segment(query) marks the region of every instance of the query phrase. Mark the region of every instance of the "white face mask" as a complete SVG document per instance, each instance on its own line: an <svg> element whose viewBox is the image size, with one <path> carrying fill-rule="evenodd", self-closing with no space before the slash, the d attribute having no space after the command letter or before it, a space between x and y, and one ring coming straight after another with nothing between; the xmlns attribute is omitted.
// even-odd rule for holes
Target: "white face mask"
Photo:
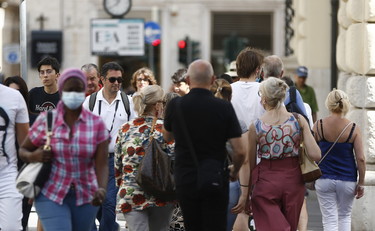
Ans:
<svg viewBox="0 0 375 231"><path fill-rule="evenodd" d="M61 100L62 100L65 106L72 110L74 110L80 107L84 101L85 99L85 92L69 92L63 91Z"/></svg>

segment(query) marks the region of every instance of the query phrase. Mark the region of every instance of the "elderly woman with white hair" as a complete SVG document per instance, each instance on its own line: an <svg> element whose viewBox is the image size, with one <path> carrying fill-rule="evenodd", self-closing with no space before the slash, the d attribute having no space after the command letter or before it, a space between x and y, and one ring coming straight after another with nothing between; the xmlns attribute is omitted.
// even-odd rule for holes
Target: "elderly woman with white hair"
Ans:
<svg viewBox="0 0 375 231"><path fill-rule="evenodd" d="M347 231L351 230L351 214L354 198L359 199L364 195L364 183L366 168L361 135L360 130L356 124L344 117L349 110L350 104L347 94L340 90L333 90L328 94L325 104L330 113L330 115L316 122L313 128L315 134L315 138L322 152L322 158L319 165L323 174L321 178L317 180L315 186L322 216L323 226L325 231Z"/></svg>
<svg viewBox="0 0 375 231"><path fill-rule="evenodd" d="M119 188L117 196L117 203L116 208L117 212L123 214L130 230L139 230L162 231L168 230L169 225L172 215L174 202L165 201L148 194L140 187L136 181L136 175L140 164L145 154L145 148L150 142L151 135L159 144L161 148L168 154L172 153L174 149L174 143L165 143L162 133L163 120L159 118L163 116L163 105L164 91L159 85L150 85L141 89L139 93L133 96L134 108L139 116L133 120L126 123L120 128L115 147L115 173L116 183Z"/></svg>

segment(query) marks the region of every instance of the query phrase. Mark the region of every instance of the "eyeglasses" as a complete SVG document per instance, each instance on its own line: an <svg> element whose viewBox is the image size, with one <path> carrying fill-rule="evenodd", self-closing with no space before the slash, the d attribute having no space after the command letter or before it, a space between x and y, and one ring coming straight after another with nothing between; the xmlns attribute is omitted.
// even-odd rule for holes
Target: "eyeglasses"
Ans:
<svg viewBox="0 0 375 231"><path fill-rule="evenodd" d="M40 70L39 73L40 76L47 75L48 75L52 74L54 70L52 69L47 69L45 70Z"/></svg>
<svg viewBox="0 0 375 231"><path fill-rule="evenodd" d="M112 77L108 78L108 79L110 83L115 83L116 80L118 83L122 83L123 80L122 77L116 77L118 78L115 77Z"/></svg>
<svg viewBox="0 0 375 231"><path fill-rule="evenodd" d="M147 81L148 82L149 81L148 78L137 78L138 83L139 82L143 81Z"/></svg>

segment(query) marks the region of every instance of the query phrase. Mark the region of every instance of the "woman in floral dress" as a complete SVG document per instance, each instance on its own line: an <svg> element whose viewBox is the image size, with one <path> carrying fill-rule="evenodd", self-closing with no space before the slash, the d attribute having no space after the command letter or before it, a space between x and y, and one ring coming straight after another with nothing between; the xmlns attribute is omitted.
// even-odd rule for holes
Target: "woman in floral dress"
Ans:
<svg viewBox="0 0 375 231"><path fill-rule="evenodd" d="M117 202L116 209L118 213L123 213L129 229L134 230L164 231L168 229L173 209L174 202L163 201L145 193L136 181L136 177L139 165L145 153L144 149L150 141L151 135L159 142L166 153L172 154L174 150L174 144L168 144L164 141L161 130L164 122L160 119L156 119L155 130L151 133L151 129L154 118L161 114L163 110L163 103L164 91L160 86L152 85L142 89L139 94L133 95L134 108L139 117L124 124L120 130L117 139L115 149L115 171L116 183L119 188L117 196Z"/></svg>

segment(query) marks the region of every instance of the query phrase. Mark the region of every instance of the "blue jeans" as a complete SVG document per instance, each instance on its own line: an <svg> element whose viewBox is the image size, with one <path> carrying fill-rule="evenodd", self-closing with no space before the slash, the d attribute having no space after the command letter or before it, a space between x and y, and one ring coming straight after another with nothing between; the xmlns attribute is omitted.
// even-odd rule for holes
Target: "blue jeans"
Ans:
<svg viewBox="0 0 375 231"><path fill-rule="evenodd" d="M231 211L232 208L237 205L239 198L241 194L240 186L239 181L229 182L229 201L227 211L227 231L232 231L234 223L237 217L237 214L233 214Z"/></svg>
<svg viewBox="0 0 375 231"><path fill-rule="evenodd" d="M114 157L113 153L110 153L108 160L109 172L106 197L97 215L97 219L98 219L100 223L99 227L99 231L117 231L119 227L119 225L116 221L116 211L115 213L116 200L118 189L116 186L114 174ZM97 230L95 223L94 224L92 228L92 231Z"/></svg>
<svg viewBox="0 0 375 231"><path fill-rule="evenodd" d="M98 208L90 204L85 204L80 206L76 206L76 198L74 190L70 190L64 199L63 204L61 205L45 197L42 193L36 198L35 203L35 208L44 228L44 230L49 231L89 231L94 223L95 218Z"/></svg>

